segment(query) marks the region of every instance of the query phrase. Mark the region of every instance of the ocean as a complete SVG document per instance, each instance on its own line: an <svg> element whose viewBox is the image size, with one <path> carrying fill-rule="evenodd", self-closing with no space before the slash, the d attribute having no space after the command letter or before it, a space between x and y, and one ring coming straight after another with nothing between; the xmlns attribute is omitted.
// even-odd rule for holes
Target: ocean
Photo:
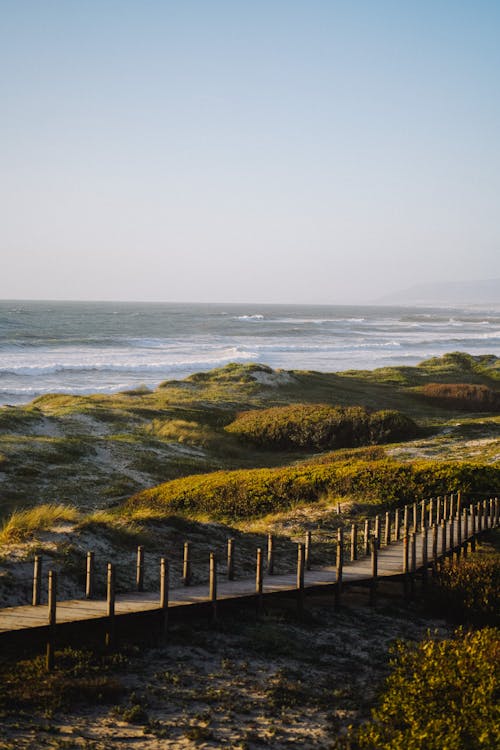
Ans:
<svg viewBox="0 0 500 750"><path fill-rule="evenodd" d="M222 366L230 362L261 362L275 368L338 371L418 363L427 358L453 351L500 355L500 308L449 308L232 304L199 304L0 301L0 404L20 404L46 393L110 393L145 385L153 388L166 379L181 379L192 373Z"/></svg>

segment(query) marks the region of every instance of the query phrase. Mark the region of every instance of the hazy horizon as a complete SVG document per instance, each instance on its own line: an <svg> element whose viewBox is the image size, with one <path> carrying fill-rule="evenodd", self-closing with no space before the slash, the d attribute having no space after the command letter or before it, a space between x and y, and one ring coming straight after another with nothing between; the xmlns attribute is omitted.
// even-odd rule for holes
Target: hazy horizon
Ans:
<svg viewBox="0 0 500 750"><path fill-rule="evenodd" d="M268 304L378 304L377 299L426 283L500 277L500 229L497 218L500 189L500 38L500 7L487 2L425 3L412 7L392 2L349 4L319 0L307 4L293 0L239 4L218 0L211 3L110 0L79 5L56 0L48 5L25 0L3 5L0 56L2 202L0 298L13 300L136 301Z"/></svg>

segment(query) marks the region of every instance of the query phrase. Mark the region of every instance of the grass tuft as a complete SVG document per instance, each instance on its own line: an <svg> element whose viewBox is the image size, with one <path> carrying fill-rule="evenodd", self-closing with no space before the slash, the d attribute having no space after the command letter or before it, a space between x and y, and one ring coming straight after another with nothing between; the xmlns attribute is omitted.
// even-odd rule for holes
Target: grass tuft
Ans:
<svg viewBox="0 0 500 750"><path fill-rule="evenodd" d="M17 542L32 538L36 532L49 529L61 523L73 523L78 521L80 517L80 513L73 507L61 504L44 504L39 506L19 511L14 511L4 523L0 529L0 543Z"/></svg>

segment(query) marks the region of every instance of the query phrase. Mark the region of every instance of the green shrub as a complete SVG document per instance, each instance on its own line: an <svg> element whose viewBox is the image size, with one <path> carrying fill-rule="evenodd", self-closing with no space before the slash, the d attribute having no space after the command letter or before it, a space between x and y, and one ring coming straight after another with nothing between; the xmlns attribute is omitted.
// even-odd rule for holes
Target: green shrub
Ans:
<svg viewBox="0 0 500 750"><path fill-rule="evenodd" d="M457 564L445 566L431 582L426 593L426 600L432 611L460 622L473 623L477 625L484 624L498 624L500 620L500 553L483 557L477 554Z"/></svg>
<svg viewBox="0 0 500 750"><path fill-rule="evenodd" d="M259 469L215 472L176 479L135 495L125 505L125 511L133 515L145 509L148 513L155 512L160 516L176 513L207 515L215 519L239 519L259 516L289 508L300 502L314 502L328 494L362 499L369 502L383 502L391 504L419 497L437 496L460 490L496 494L500 488L500 467L464 462L442 462L422 461L409 464L386 459L373 461L336 461L328 464L314 463L275 469Z"/></svg>
<svg viewBox="0 0 500 750"><path fill-rule="evenodd" d="M472 411L500 411L500 393L492 389L485 385L478 385L463 383L446 384L436 383L429 383L421 388L420 393L425 399L433 402L440 407Z"/></svg>
<svg viewBox="0 0 500 750"><path fill-rule="evenodd" d="M358 446L404 439L414 436L418 431L417 425L411 419L396 411L383 411L371 413L362 406L344 407L334 407L324 404L293 404L288 406L242 412L231 424L226 427L227 431L259 446L280 449L309 449L316 450Z"/></svg>
<svg viewBox="0 0 500 750"><path fill-rule="evenodd" d="M418 644L399 644L396 649L396 658L379 705L372 713L374 720L359 730L354 747L370 750L443 750L493 750L500 747L500 704L497 699L500 688L500 633L497 629L488 628L464 634L458 631L453 639L439 641L428 638Z"/></svg>

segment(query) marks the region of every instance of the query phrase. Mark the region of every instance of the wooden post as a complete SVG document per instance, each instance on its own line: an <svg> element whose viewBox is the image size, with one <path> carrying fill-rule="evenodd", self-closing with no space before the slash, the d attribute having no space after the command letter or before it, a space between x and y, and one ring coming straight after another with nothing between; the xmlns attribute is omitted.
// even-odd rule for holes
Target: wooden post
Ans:
<svg viewBox="0 0 500 750"><path fill-rule="evenodd" d="M427 527L424 523L421 530L422 540L422 583L424 587L426 583L428 575L428 531Z"/></svg>
<svg viewBox="0 0 500 750"><path fill-rule="evenodd" d="M142 592L144 589L144 549L142 545L139 545L137 549L136 581L137 591Z"/></svg>
<svg viewBox="0 0 500 750"><path fill-rule="evenodd" d="M377 514L375 517L375 521L374 534L378 548L380 548L381 536L380 519L380 515Z"/></svg>
<svg viewBox="0 0 500 750"><path fill-rule="evenodd" d="M183 571L182 578L184 586L189 586L191 583L191 557L190 553L191 549L190 541L185 541L183 551Z"/></svg>
<svg viewBox="0 0 500 750"><path fill-rule="evenodd" d="M227 576L230 581L234 580L234 538L229 538L227 541Z"/></svg>
<svg viewBox="0 0 500 750"><path fill-rule="evenodd" d="M404 505L403 520L403 528L406 529L409 527L409 510L408 505Z"/></svg>
<svg viewBox="0 0 500 750"><path fill-rule="evenodd" d="M33 578L32 603L33 607L39 605L41 601L41 594L42 572L42 557L39 555L35 555L34 559Z"/></svg>
<svg viewBox="0 0 500 750"><path fill-rule="evenodd" d="M111 648L114 646L115 638L115 566L111 563L107 563L107 613L108 621L106 637L105 641L106 647Z"/></svg>
<svg viewBox="0 0 500 750"><path fill-rule="evenodd" d="M274 538L272 534L268 534L267 545L267 571L268 575L274 575Z"/></svg>
<svg viewBox="0 0 500 750"><path fill-rule="evenodd" d="M426 507L426 501L423 499L421 502L421 519L420 528L422 529L426 526L427 522Z"/></svg>
<svg viewBox="0 0 500 750"><path fill-rule="evenodd" d="M365 556L368 556L370 549L370 539L369 541L370 533L370 520L365 518L364 529L363 544L364 548L364 552Z"/></svg>
<svg viewBox="0 0 500 750"><path fill-rule="evenodd" d="M476 548L477 521L476 514L476 507L473 503L470 507L471 513L472 533L471 531L470 546L471 552L474 552Z"/></svg>
<svg viewBox="0 0 500 750"><path fill-rule="evenodd" d="M417 502L413 502L413 517L412 530L415 534L416 533L418 529L418 506Z"/></svg>
<svg viewBox="0 0 500 750"><path fill-rule="evenodd" d="M304 555L304 561L306 570L311 570L311 554L310 556L311 548L311 539L312 535L310 530L306 532L305 538Z"/></svg>
<svg viewBox="0 0 500 750"><path fill-rule="evenodd" d="M495 499L494 507L495 505L494 516L494 524L495 528L498 527L500 518L500 506L499 499L497 496Z"/></svg>
<svg viewBox="0 0 500 750"><path fill-rule="evenodd" d="M439 495L436 500L436 522L438 525L441 523L442 517L442 499Z"/></svg>
<svg viewBox="0 0 500 750"><path fill-rule="evenodd" d="M161 638L163 641L166 637L168 629L168 611L169 589L169 563L166 558L162 557L160 561L160 598L161 620Z"/></svg>
<svg viewBox="0 0 500 750"><path fill-rule="evenodd" d="M303 614L304 608L304 578L305 556L305 548L304 544L300 543L297 546L298 555L297 556L297 606L299 615Z"/></svg>
<svg viewBox="0 0 500 750"><path fill-rule="evenodd" d="M337 539L336 562L336 575L335 598L335 607L339 609L341 601L342 586L343 564L343 528L339 527L337 530Z"/></svg>
<svg viewBox="0 0 500 750"><path fill-rule="evenodd" d="M263 608L263 566L262 549L258 547L256 554L256 595L257 609L258 613L261 613Z"/></svg>
<svg viewBox="0 0 500 750"><path fill-rule="evenodd" d="M446 521L448 518L449 509L448 502L448 497L446 494L443 498L443 511L442 518Z"/></svg>
<svg viewBox="0 0 500 750"><path fill-rule="evenodd" d="M412 530L410 534L410 585L411 597L414 598L415 594L415 587L416 565L416 532Z"/></svg>
<svg viewBox="0 0 500 750"><path fill-rule="evenodd" d="M405 527L403 539L403 581L404 595L406 601L409 597L409 542L408 529L409 528Z"/></svg>
<svg viewBox="0 0 500 750"><path fill-rule="evenodd" d="M212 551L209 556L209 597L211 604L211 618L214 623L217 621L217 560L214 552Z"/></svg>
<svg viewBox="0 0 500 750"><path fill-rule="evenodd" d="M447 521L443 518L441 522L441 563L443 566L446 557L447 547L447 535L446 531L447 527Z"/></svg>
<svg viewBox="0 0 500 750"><path fill-rule="evenodd" d="M450 559L453 559L453 555L455 546L454 529L454 519L452 515L449 521L449 549Z"/></svg>
<svg viewBox="0 0 500 750"><path fill-rule="evenodd" d="M487 530L488 528L488 502L487 500L483 500L482 505L482 509L483 525L482 523L483 530Z"/></svg>
<svg viewBox="0 0 500 750"><path fill-rule="evenodd" d="M449 503L450 503L449 515L450 519L453 519L455 514L455 498L454 493L450 494L450 499Z"/></svg>
<svg viewBox="0 0 500 750"><path fill-rule="evenodd" d="M85 595L86 599L92 599L94 592L94 552L88 550L86 558L86 580Z"/></svg>
<svg viewBox="0 0 500 750"><path fill-rule="evenodd" d="M385 536L384 541L386 546L389 546L391 541L391 525L390 512L386 512L385 517L385 525L384 532Z"/></svg>
<svg viewBox="0 0 500 750"><path fill-rule="evenodd" d="M399 541L400 537L400 512L399 508L395 508L394 527L394 537L395 541Z"/></svg>
<svg viewBox="0 0 500 750"><path fill-rule="evenodd" d="M357 560L357 527L354 522L351 527L351 534L350 553L350 557L351 561Z"/></svg>
<svg viewBox="0 0 500 750"><path fill-rule="evenodd" d="M483 530L483 512L482 503L479 501L477 504L477 533L480 534Z"/></svg>
<svg viewBox="0 0 500 750"><path fill-rule="evenodd" d="M428 517L428 528L432 528L434 521L434 498L431 498L429 502Z"/></svg>
<svg viewBox="0 0 500 750"><path fill-rule="evenodd" d="M370 598L369 602L371 606L374 606L376 602L376 591L377 587L378 567L378 558L377 560L378 550L376 541L373 537L371 543L371 571L370 594Z"/></svg>
<svg viewBox="0 0 500 750"><path fill-rule="evenodd" d="M469 535L468 522L468 509L464 508L462 512L463 522L463 554L465 558L467 556L468 540Z"/></svg>
<svg viewBox="0 0 500 750"><path fill-rule="evenodd" d="M54 654L55 638L56 616L57 588L57 575L56 571L50 570L48 574L48 632L46 648L46 667L47 671L52 671L54 667Z"/></svg>
<svg viewBox="0 0 500 750"><path fill-rule="evenodd" d="M456 553L457 559L460 557L462 549L462 519L461 513L456 516L457 524L456 528L457 532L457 538Z"/></svg>
<svg viewBox="0 0 500 750"><path fill-rule="evenodd" d="M457 496L457 506L456 511L457 517L461 518L462 516L462 498L461 491L458 491Z"/></svg>
<svg viewBox="0 0 500 750"><path fill-rule="evenodd" d="M438 525L435 521L432 526L432 566L433 574L435 575L437 571L438 551Z"/></svg>

